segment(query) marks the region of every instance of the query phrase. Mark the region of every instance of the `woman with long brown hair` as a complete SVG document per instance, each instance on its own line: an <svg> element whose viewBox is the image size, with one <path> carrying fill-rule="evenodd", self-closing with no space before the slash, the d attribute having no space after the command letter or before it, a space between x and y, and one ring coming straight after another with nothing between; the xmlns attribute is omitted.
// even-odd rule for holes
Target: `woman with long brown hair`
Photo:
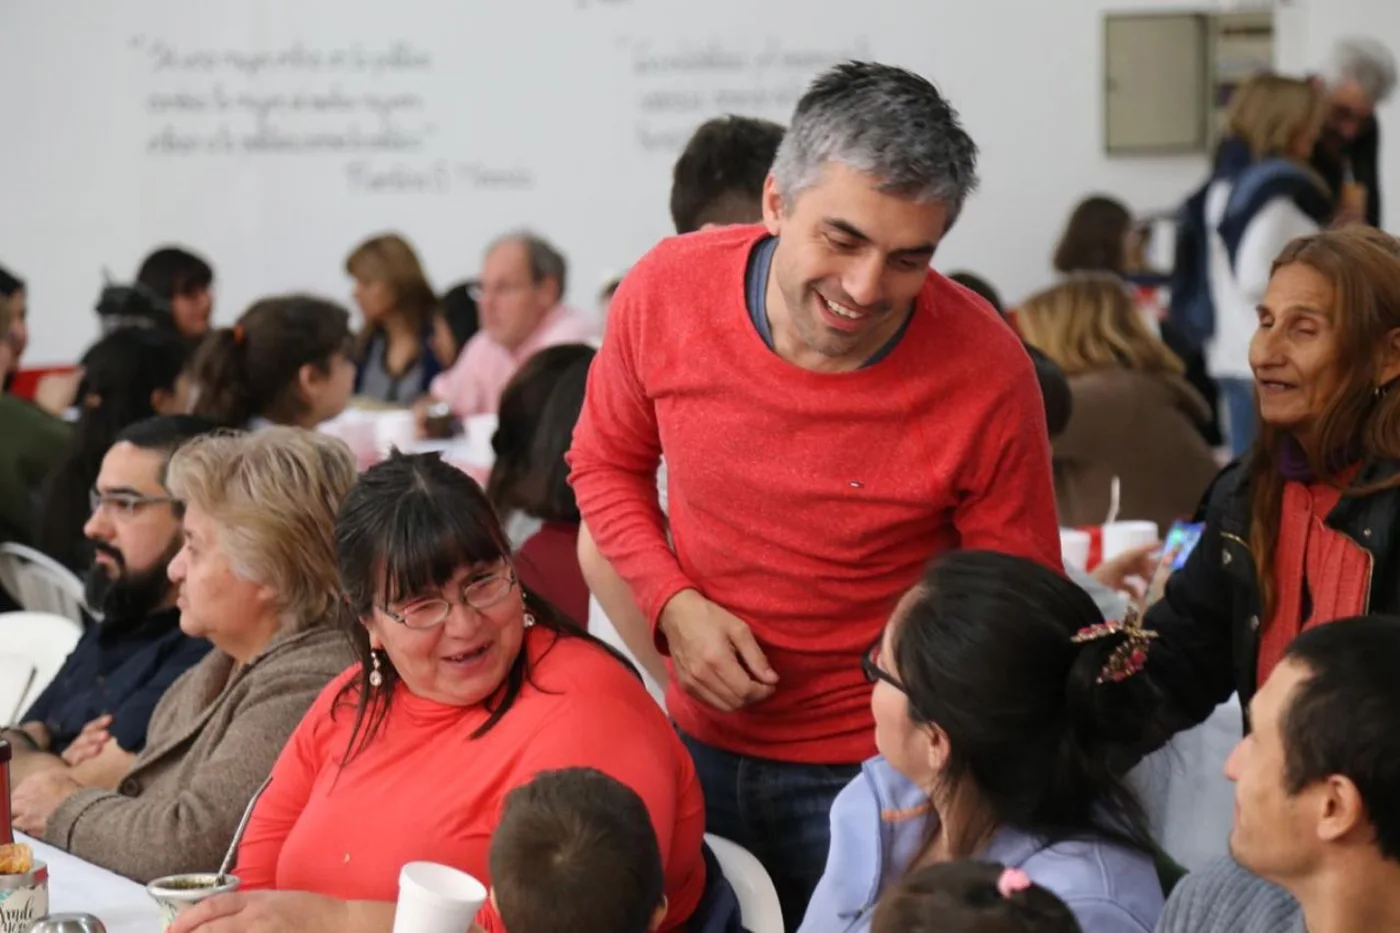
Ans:
<svg viewBox="0 0 1400 933"><path fill-rule="evenodd" d="M1183 377L1184 363L1149 331L1123 281L1112 274L1079 274L1026 300L1016 314L1017 325L1027 343L1041 350L1067 374L1072 401L1069 423L1052 441L1057 508L1062 526L1097 524L1109 511L1113 477L1119 477L1122 491L1120 518L1148 519L1165 529L1172 521L1191 515L1218 468L1213 455L1198 430L1210 417L1209 408Z"/></svg>
<svg viewBox="0 0 1400 933"><path fill-rule="evenodd" d="M1204 508L1205 531L1184 567L1169 579L1165 596L1147 614L1147 627L1160 633L1148 666L1166 693L1167 734L1196 725L1236 690L1244 707L1301 630L1344 617L1400 611L1400 398L1400 241L1370 228L1355 227L1294 240L1278 258L1258 311L1258 324L1249 348L1261 429L1248 457L1221 473Z"/></svg>
<svg viewBox="0 0 1400 933"><path fill-rule="evenodd" d="M355 281L354 295L365 321L358 338L356 394L394 404L409 405L426 392L429 384L442 368L432 349L433 315L439 302L411 245L398 234L385 234L368 239L355 248L346 260L346 271Z"/></svg>

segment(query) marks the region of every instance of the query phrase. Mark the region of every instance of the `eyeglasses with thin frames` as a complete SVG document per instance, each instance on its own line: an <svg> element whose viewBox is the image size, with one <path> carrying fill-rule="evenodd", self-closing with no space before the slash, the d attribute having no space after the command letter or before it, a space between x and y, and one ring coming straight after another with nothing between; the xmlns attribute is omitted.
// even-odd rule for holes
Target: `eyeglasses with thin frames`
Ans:
<svg viewBox="0 0 1400 933"><path fill-rule="evenodd" d="M379 609L389 618L407 628L420 631L438 627L446 621L454 605L461 605L480 612L491 608L503 602L515 588L517 578L513 568L508 568L472 582L463 587L459 599L454 601L443 598L419 601L406 610L396 611L383 604Z"/></svg>
<svg viewBox="0 0 1400 933"><path fill-rule="evenodd" d="M147 507L160 504L168 504L178 507L180 500L169 496L152 496L135 493L103 493L95 488L89 491L89 501L90 509L93 514L103 511L122 519L133 517Z"/></svg>

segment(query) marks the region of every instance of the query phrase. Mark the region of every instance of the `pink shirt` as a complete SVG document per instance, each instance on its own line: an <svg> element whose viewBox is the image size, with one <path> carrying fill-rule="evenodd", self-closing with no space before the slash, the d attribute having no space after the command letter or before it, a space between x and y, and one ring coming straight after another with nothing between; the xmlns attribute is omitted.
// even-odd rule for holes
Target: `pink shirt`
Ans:
<svg viewBox="0 0 1400 933"><path fill-rule="evenodd" d="M586 343L595 336L595 327L585 314L561 304L549 311L532 334L513 352L496 342L484 331L479 331L468 341L455 364L432 381L429 392L434 398L447 403L458 418L497 411L501 394L520 366L536 352L547 347L569 343Z"/></svg>

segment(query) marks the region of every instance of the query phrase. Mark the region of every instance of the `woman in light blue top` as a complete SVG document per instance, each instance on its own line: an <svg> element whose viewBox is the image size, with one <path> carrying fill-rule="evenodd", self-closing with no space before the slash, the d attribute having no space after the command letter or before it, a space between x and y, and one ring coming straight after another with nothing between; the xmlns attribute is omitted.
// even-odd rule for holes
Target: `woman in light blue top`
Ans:
<svg viewBox="0 0 1400 933"><path fill-rule="evenodd" d="M1068 904L1086 933L1151 933L1164 902L1141 807L1119 775L1119 755L1133 747L1154 711L1156 692L1140 670L1151 639L1134 623L1105 622L1088 594L1062 576L1028 560L986 552L953 552L937 561L896 608L886 631L864 660L867 676L875 683L872 699L879 756L864 763L862 773L840 793L831 812L831 854L799 933L849 933L868 930L875 903L883 891L914 867L974 858L1019 869Z"/></svg>

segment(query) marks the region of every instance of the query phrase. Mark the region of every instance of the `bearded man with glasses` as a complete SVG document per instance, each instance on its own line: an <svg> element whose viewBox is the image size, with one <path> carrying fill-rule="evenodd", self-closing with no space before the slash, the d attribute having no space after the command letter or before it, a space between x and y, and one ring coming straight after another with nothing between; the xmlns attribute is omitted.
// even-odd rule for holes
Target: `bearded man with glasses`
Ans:
<svg viewBox="0 0 1400 933"><path fill-rule="evenodd" d="M167 688L210 649L208 641L187 637L179 628L178 587L168 579L167 568L181 546L182 509L164 487L165 466L179 445L214 428L211 423L188 415L149 418L126 429L104 457L96 486L90 493L91 515L83 530L95 554L86 579L87 604L96 617L55 678L21 719L21 724L2 733L14 748L14 785L40 771L65 770L82 785L113 789L145 744L148 720Z"/></svg>

